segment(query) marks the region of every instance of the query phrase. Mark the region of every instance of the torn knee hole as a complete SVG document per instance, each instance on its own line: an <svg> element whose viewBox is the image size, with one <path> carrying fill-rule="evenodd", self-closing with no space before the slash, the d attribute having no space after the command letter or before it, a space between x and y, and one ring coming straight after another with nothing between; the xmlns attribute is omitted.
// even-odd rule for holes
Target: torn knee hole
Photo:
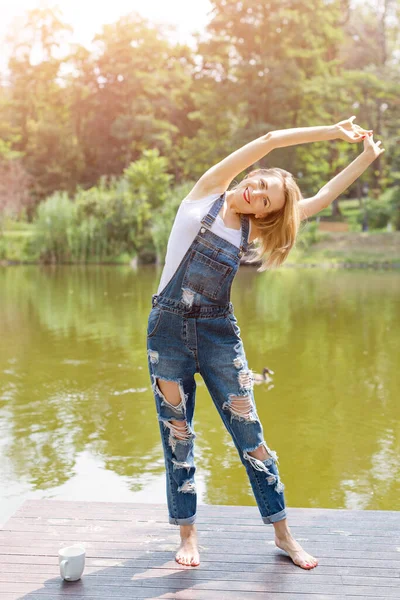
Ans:
<svg viewBox="0 0 400 600"><path fill-rule="evenodd" d="M267 451L264 445L262 443L256 450L249 452L248 453L248 454L257 459L262 461L265 460L271 459L273 458Z"/></svg>
<svg viewBox="0 0 400 600"><path fill-rule="evenodd" d="M194 432L190 428L186 421L181 421L166 419L161 418L164 428L168 428L170 432L169 434L168 443L174 453L177 447L178 443L186 445L192 444L195 437Z"/></svg>
<svg viewBox="0 0 400 600"><path fill-rule="evenodd" d="M187 395L184 391L181 381L170 381L154 377L154 391L161 399L161 405L167 406L175 412L178 413L183 413L186 407Z"/></svg>
<svg viewBox="0 0 400 600"><path fill-rule="evenodd" d="M254 450L243 452L243 457L250 462L251 466L257 471L266 473L268 485L275 485L274 490L278 493L283 493L284 487L285 487L283 483L279 478L279 473L277 467L272 470L276 470L276 473L270 471L269 468L274 462L277 463L278 459L277 453L269 448L265 442L264 442Z"/></svg>
<svg viewBox="0 0 400 600"><path fill-rule="evenodd" d="M254 409L252 399L250 395L240 396L229 394L229 401L224 403L222 408L230 410L232 416L239 419L250 420L254 420L255 416L254 413Z"/></svg>
<svg viewBox="0 0 400 600"><path fill-rule="evenodd" d="M273 462L278 463L278 458L277 453L269 448L265 442L264 442L253 450L244 451L243 455L246 460L250 461L253 467L257 470L265 471L269 476L273 475L267 467L271 465Z"/></svg>
<svg viewBox="0 0 400 600"><path fill-rule="evenodd" d="M230 406L232 410L239 414L243 416L249 416L253 409L251 398L247 395L248 396L230 396Z"/></svg>
<svg viewBox="0 0 400 600"><path fill-rule="evenodd" d="M178 486L178 492L188 493L192 493L194 494L196 493L196 489L195 482L190 480L186 480L179 488Z"/></svg>
<svg viewBox="0 0 400 600"><path fill-rule="evenodd" d="M171 433L176 439L181 440L189 440L192 434L186 421L182 421L170 420L166 424L170 429Z"/></svg>
<svg viewBox="0 0 400 600"><path fill-rule="evenodd" d="M173 458L172 459L173 469L174 471L180 469L185 469L189 472L192 466L186 461L178 461L177 459Z"/></svg>

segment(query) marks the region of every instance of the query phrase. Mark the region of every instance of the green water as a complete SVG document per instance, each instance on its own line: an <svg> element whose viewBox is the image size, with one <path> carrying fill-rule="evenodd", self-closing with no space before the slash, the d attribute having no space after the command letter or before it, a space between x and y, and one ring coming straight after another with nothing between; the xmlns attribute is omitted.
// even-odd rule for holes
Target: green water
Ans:
<svg viewBox="0 0 400 600"><path fill-rule="evenodd" d="M13 513L25 498L49 498L89 500L165 502L164 466L155 409L147 370L145 332L151 294L155 292L160 272L152 267L139 268L97 266L44 268L36 267L6 267L0 270L0 522ZM232 297L250 366L257 373L265 366L275 371L273 387L263 384L255 387L255 398L268 445L278 453L287 506L400 510L400 424L399 385L400 277L398 272L297 270L284 269L268 274L243 267L235 282ZM236 451L219 418L200 376L196 376L199 385L195 419L199 503L254 505L252 493Z"/></svg>

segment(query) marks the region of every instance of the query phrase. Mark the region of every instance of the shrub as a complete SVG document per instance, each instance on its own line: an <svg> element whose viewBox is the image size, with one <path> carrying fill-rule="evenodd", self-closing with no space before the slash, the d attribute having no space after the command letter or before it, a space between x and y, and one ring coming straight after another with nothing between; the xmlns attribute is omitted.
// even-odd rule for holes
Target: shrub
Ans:
<svg viewBox="0 0 400 600"><path fill-rule="evenodd" d="M73 233L77 226L77 212L76 207L68 197L67 192L56 192L38 206L37 213L34 223L36 227L34 235L34 245L41 259L47 262L66 262L71 259L70 244L70 240Z"/></svg>
<svg viewBox="0 0 400 600"><path fill-rule="evenodd" d="M368 226L371 229L382 229L386 227L391 217L391 209L386 197L383 194L380 199L376 200L369 198L365 201L364 207L358 216L358 223L363 224L365 215Z"/></svg>
<svg viewBox="0 0 400 600"><path fill-rule="evenodd" d="M400 230L400 186L396 186L391 188L389 198L390 213L391 215L390 221L396 230Z"/></svg>
<svg viewBox="0 0 400 600"><path fill-rule="evenodd" d="M299 248L305 250L312 245L317 243L326 236L318 231L318 223L315 221L311 221L309 222L305 222L300 228L296 244Z"/></svg>

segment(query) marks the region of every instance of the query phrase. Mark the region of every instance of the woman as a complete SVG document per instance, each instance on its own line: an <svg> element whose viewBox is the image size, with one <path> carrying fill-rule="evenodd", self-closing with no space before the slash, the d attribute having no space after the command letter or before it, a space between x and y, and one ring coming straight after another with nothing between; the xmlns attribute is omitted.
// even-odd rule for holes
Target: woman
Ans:
<svg viewBox="0 0 400 600"><path fill-rule="evenodd" d="M248 475L263 522L274 524L276 545L288 553L294 563L304 569L311 569L318 564L317 559L307 553L291 535L287 522L283 490L284 486L279 477L276 452L268 448L254 402L252 373L249 369L230 299L230 288L242 256L251 241L258 240L258 254L264 268L281 265L293 247L301 220L315 214L327 206L366 170L375 158L384 151L373 139L372 133L354 124L354 116L333 126L297 128L270 132L239 149L211 168L203 175L180 205L169 239L166 260L157 294L153 296L147 331L149 365L165 457L169 522L180 526L181 544L176 556L177 563L197 567L199 560L195 523L196 501L193 418L196 386L194 373L201 374L218 411L233 440ZM311 198L304 199L292 175L280 168L253 170L229 191L228 186L237 175L274 149L302 143L340 139L353 143L364 140L364 151L348 166Z"/></svg>

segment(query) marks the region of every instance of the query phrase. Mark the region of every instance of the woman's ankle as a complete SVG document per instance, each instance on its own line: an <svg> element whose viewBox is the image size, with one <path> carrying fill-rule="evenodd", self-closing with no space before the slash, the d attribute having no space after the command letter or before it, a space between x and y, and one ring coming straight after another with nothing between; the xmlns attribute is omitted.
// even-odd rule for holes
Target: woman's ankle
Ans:
<svg viewBox="0 0 400 600"><path fill-rule="evenodd" d="M284 519L273 524L274 528L276 537L283 539L292 537L292 535L287 524L287 519Z"/></svg>
<svg viewBox="0 0 400 600"><path fill-rule="evenodd" d="M196 533L196 528L195 524L190 524L192 525L180 525L180 534L182 538L190 537L191 535L195 535Z"/></svg>

